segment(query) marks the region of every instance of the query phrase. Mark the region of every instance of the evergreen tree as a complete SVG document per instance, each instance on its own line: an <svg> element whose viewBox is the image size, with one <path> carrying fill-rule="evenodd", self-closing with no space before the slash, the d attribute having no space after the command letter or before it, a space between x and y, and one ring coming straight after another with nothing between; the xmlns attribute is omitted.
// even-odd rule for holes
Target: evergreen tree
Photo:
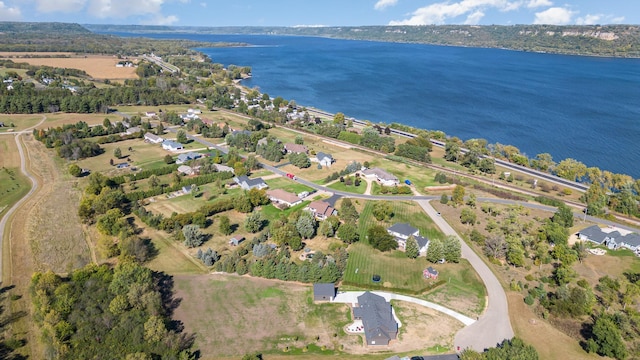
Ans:
<svg viewBox="0 0 640 360"><path fill-rule="evenodd" d="M406 252L407 257L412 258L417 258L419 255L419 246L417 241L413 235L411 235L408 239L406 243L405 254Z"/></svg>
<svg viewBox="0 0 640 360"><path fill-rule="evenodd" d="M253 211L245 220L244 225L245 229L251 233L256 233L261 230L262 227L264 223L264 219L260 211Z"/></svg>
<svg viewBox="0 0 640 360"><path fill-rule="evenodd" d="M459 263L461 256L461 246L460 241L457 237L453 236L448 236L443 243L443 254L444 259L448 262Z"/></svg>
<svg viewBox="0 0 640 360"><path fill-rule="evenodd" d="M437 263L438 262L442 259L444 258L444 248L443 244L440 240L436 239L431 239L430 242L427 252L426 256L427 260L433 263Z"/></svg>
<svg viewBox="0 0 640 360"><path fill-rule="evenodd" d="M296 223L296 228L300 234L304 239L308 239L312 238L315 234L316 226L316 221L311 213L307 212L303 212L299 217Z"/></svg>
<svg viewBox="0 0 640 360"><path fill-rule="evenodd" d="M602 315L596 319L595 323L592 330L593 338L589 340L590 344L590 349L594 349L599 355L612 357L620 360L626 358L628 354L623 341L621 333L618 327L608 316Z"/></svg>
<svg viewBox="0 0 640 360"><path fill-rule="evenodd" d="M219 229L222 234L226 235L230 235L233 231L233 230L231 226L230 221L228 217L224 215L220 217L219 224Z"/></svg>
<svg viewBox="0 0 640 360"><path fill-rule="evenodd" d="M179 131L178 129L176 140L180 143L187 143L188 141L188 139L185 131L181 129Z"/></svg>
<svg viewBox="0 0 640 360"><path fill-rule="evenodd" d="M184 237L184 245L190 248L196 247L201 245L204 241L205 235L200 231L200 227L197 225L185 225L182 230Z"/></svg>
<svg viewBox="0 0 640 360"><path fill-rule="evenodd" d="M120 159L122 157L122 153L120 148L118 147L116 148L115 148L113 153L116 158Z"/></svg>

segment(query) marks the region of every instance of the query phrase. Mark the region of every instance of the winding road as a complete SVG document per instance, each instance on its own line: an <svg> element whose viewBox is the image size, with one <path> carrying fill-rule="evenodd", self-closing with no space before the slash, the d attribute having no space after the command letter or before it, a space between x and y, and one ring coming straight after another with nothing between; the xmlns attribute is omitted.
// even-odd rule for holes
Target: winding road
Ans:
<svg viewBox="0 0 640 360"><path fill-rule="evenodd" d="M0 281L4 281L3 274L3 255L2 253L4 237L7 223L15 211L26 201L31 197L38 187L37 179L28 172L26 162L25 151L20 140L20 136L25 133L27 133L34 128L42 124L47 119L44 115L39 123L22 131L13 133L1 133L6 134L14 135L17 148L19 152L21 165L20 166L21 171L31 182L31 188L28 193L13 205L0 220Z"/></svg>

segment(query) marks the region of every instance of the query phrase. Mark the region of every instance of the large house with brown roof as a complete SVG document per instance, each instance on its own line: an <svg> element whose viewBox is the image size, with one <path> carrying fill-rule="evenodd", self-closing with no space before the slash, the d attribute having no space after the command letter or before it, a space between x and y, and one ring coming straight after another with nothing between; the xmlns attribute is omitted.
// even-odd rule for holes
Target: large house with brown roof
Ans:
<svg viewBox="0 0 640 360"><path fill-rule="evenodd" d="M308 148L304 145L292 143L286 143L284 146L285 151L288 153L302 153L307 154L308 152Z"/></svg>
<svg viewBox="0 0 640 360"><path fill-rule="evenodd" d="M314 201L309 204L307 208L318 220L324 220L328 217L337 214L337 210L332 207L328 202L317 200L319 201Z"/></svg>
<svg viewBox="0 0 640 360"><path fill-rule="evenodd" d="M274 203L284 204L290 207L300 204L303 201L299 197L293 194L281 189L276 189L272 190L268 190L266 193L270 200Z"/></svg>

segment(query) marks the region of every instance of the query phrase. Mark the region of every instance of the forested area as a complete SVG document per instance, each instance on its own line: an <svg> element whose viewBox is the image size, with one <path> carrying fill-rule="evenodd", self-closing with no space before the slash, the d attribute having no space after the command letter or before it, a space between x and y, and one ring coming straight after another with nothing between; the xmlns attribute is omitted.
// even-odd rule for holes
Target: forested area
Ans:
<svg viewBox="0 0 640 360"><path fill-rule="evenodd" d="M108 265L90 265L72 272L65 278L51 272L34 274L31 285L31 294L34 307L34 319L42 329L42 338L46 345L45 353L52 358L63 359L196 359L195 355L189 352L194 340L194 335L182 333L180 325L169 318L178 303L172 296L172 279L165 274L154 272L129 258L122 258L114 268Z"/></svg>

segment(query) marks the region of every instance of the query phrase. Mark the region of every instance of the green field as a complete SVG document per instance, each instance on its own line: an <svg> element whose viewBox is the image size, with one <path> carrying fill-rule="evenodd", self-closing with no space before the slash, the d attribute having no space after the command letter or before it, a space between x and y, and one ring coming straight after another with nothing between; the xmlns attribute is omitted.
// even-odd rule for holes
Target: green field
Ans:
<svg viewBox="0 0 640 360"><path fill-rule="evenodd" d="M427 216L419 205L410 201L393 201L393 217L388 222L378 222L372 214L374 201L367 201L360 215L359 225L360 241L367 243L366 238L366 233L369 227L378 224L388 227L396 223L408 223L412 226L419 229L421 235L430 238L444 239L444 236L434 224L430 217Z"/></svg>
<svg viewBox="0 0 640 360"><path fill-rule="evenodd" d="M296 194L306 191L310 193L313 189L305 185L296 182L287 178L283 177L278 178L270 179L264 181L269 185L269 189L282 189L289 192Z"/></svg>
<svg viewBox="0 0 640 360"><path fill-rule="evenodd" d="M389 288L402 289L409 291L419 291L427 288L434 280L425 280L422 275L422 271L429 265L424 256L417 259L408 259L403 252L395 250L391 252L383 253L364 243L357 243L352 245L348 249L349 257L344 276L345 281L355 285L356 284L364 288L382 285ZM377 284L372 282L372 275L381 275L381 282Z"/></svg>
<svg viewBox="0 0 640 360"><path fill-rule="evenodd" d="M359 186L351 185L347 185L343 182L338 181L328 186L328 188L340 191L349 192L359 194L364 194L366 190L367 186L367 185L366 181L362 180ZM352 183L352 185L355 178L354 176L351 176Z"/></svg>
<svg viewBox="0 0 640 360"><path fill-rule="evenodd" d="M261 212L265 218L271 221L276 219L282 216L287 216L291 213L300 210L304 209L311 201L303 201L302 203L286 209L285 210L281 210L277 208L271 204L263 206Z"/></svg>
<svg viewBox="0 0 640 360"><path fill-rule="evenodd" d="M21 173L19 168L0 168L0 218L7 212L9 208L27 194L30 188L30 183L27 177L26 177ZM12 136L10 140L13 140Z"/></svg>

